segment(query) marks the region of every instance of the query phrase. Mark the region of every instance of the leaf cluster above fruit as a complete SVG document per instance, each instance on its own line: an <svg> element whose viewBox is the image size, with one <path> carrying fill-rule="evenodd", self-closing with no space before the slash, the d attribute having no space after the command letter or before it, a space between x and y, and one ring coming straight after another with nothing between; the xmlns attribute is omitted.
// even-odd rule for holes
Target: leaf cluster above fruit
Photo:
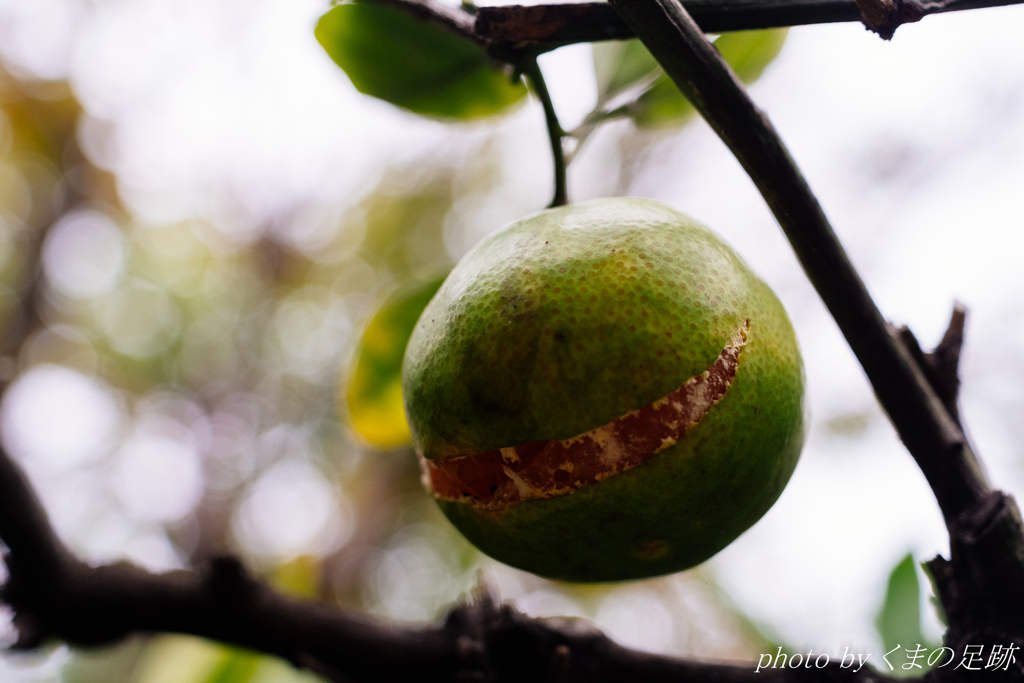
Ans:
<svg viewBox="0 0 1024 683"><path fill-rule="evenodd" d="M650 53L639 41L634 39L627 41L611 41L593 44L593 59L598 91L598 102L586 122L599 122L610 118L629 117L639 127L664 127L685 123L695 111ZM757 80L767 66L780 52L789 31L784 28L726 33L716 39L714 45L743 82L748 84Z"/></svg>
<svg viewBox="0 0 1024 683"><path fill-rule="evenodd" d="M315 36L334 61L346 72L354 86L361 92L422 115L445 119L469 119L507 112L527 93L520 74L525 64L503 64L487 53L486 47L453 30L393 7L366 0L337 5L319 19ZM579 132L610 118L628 117L641 127L659 127L683 124L694 110L638 40L594 43L594 66L599 100ZM779 52L789 29L770 29L722 34L714 44L745 84L755 81Z"/></svg>
<svg viewBox="0 0 1024 683"><path fill-rule="evenodd" d="M336 5L320 19L315 30L318 41L359 91L421 115L455 121L506 113L527 94L520 68L495 60L480 43L453 29L390 6L367 0ZM408 282L403 293L387 301L367 328L354 364L348 374L347 407L354 429L369 442L386 447L409 443L398 387L401 356L417 316L430 298L408 293L419 286ZM593 60L598 102L577 129L566 133L556 124L555 137L574 138L575 153L602 122L627 116L639 127L664 127L686 124L694 110L643 45L635 40L594 43ZM787 28L724 33L714 43L742 80L753 83L779 52L787 35Z"/></svg>

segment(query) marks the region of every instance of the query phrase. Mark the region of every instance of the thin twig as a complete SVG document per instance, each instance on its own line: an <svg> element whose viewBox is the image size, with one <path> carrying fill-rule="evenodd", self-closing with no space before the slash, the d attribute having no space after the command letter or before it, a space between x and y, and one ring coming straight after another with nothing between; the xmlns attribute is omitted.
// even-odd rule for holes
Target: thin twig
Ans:
<svg viewBox="0 0 1024 683"><path fill-rule="evenodd" d="M967 309L961 302L955 302L949 325L940 343L925 358L926 368L930 381L952 417L960 424L959 410L957 404L960 384L959 373L960 354L962 349Z"/></svg>
<svg viewBox="0 0 1024 683"><path fill-rule="evenodd" d="M523 70L543 106L554 166L554 194L548 209L568 204L565 154L562 139L565 134L560 125L552 101L537 60L533 58L526 63Z"/></svg>

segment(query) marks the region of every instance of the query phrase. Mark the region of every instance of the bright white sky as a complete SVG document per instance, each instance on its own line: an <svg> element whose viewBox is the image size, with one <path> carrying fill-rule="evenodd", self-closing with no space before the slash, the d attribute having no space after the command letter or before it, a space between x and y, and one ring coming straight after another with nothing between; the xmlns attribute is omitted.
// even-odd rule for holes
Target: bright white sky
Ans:
<svg viewBox="0 0 1024 683"><path fill-rule="evenodd" d="M1024 412L1024 271L1024 202L1024 53L1019 38L1024 8L1014 7L935 16L901 28L888 44L854 24L795 28L781 56L751 92L786 139L887 318L912 326L926 347L938 341L955 297L971 307L963 371L964 413L995 484L1024 494L1024 434L1012 419ZM359 96L315 42L311 28L327 4L316 0L103 0L86 4L70 0L1 0L0 47L11 64L47 77L69 76L92 118L83 128L83 141L97 160L117 170L128 202L143 216L160 219L196 214L216 217L242 237L265 217L311 197L327 204L346 204L371 187L384 165L434 150L452 140L451 129ZM781 500L760 523L711 562L735 599L792 643L832 653L847 648L878 652L872 622L887 572L910 549L922 560L948 550L940 516L923 479L876 407L869 387L831 320L806 282L776 224L740 167L701 122L662 143L648 172L634 179L631 193L660 199L699 218L722 234L776 290L792 315L805 353L813 424L803 460ZM455 138L476 140L498 125L507 183L490 207L478 208L481 235L546 203L549 188L547 146L539 107L533 102L501 122L458 126ZM566 128L586 112L596 96L587 47L573 47L545 57L542 63ZM571 169L572 188L580 199L601 194L611 136L599 137ZM857 438L837 436L822 427L827 421L847 414L862 414L866 431ZM213 199L229 187L239 204L228 211ZM455 239L453 252L469 247Z"/></svg>

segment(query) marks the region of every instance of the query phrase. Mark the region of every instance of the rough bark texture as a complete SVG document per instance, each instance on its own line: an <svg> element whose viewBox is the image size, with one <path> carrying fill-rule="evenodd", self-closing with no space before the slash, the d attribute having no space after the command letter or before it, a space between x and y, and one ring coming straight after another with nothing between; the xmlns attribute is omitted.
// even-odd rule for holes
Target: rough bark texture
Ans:
<svg viewBox="0 0 1024 683"><path fill-rule="evenodd" d="M716 33L826 23L859 21L888 40L901 24L915 22L931 14L970 9L1018 4L1020 0L944 0L937 2L923 2L919 0L685 0L682 4L700 28L706 33ZM492 42L498 55L509 48L529 46L542 51L573 43L628 39L637 35L609 3L602 2L543 5L503 5L478 8L473 33L478 37ZM376 0L400 3L405 0Z"/></svg>

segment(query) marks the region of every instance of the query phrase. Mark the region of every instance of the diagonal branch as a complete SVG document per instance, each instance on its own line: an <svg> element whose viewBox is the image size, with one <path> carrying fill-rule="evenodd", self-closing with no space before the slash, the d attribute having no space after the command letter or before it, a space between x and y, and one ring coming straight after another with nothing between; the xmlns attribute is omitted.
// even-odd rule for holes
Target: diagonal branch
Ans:
<svg viewBox="0 0 1024 683"><path fill-rule="evenodd" d="M911 354L890 331L844 250L810 188L766 115L751 101L737 77L676 0L612 0L613 5L633 27L661 65L737 157L762 194L786 234L808 276L844 334L901 437L928 480L949 526L964 512L973 509L990 490L965 435L947 410Z"/></svg>
<svg viewBox="0 0 1024 683"><path fill-rule="evenodd" d="M887 325L850 262L817 201L766 115L753 104L735 75L676 0L610 0L671 77L737 157L764 197L783 229L808 276L840 328L865 371L881 403L929 483L943 513L950 536L951 559L936 558L929 565L950 624L946 643L955 648L974 642L1024 643L1024 523L1012 498L991 489L950 404L956 405L956 367L965 316L962 306L955 311L948 334L935 353L925 356L916 343Z"/></svg>

